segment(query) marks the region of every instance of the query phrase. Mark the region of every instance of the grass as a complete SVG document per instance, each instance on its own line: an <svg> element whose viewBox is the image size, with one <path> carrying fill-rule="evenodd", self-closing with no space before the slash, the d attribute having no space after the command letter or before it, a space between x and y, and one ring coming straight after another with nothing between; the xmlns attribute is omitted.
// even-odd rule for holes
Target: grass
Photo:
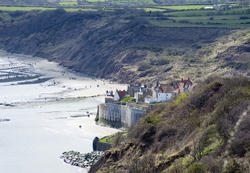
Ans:
<svg viewBox="0 0 250 173"><path fill-rule="evenodd" d="M147 4L151 4L151 5L155 3L151 0L109 0L111 1L107 0L86 0L89 2L93 3L104 2L108 1L110 3L119 5L130 4L145 4L143 5Z"/></svg>
<svg viewBox="0 0 250 173"><path fill-rule="evenodd" d="M165 15L171 17L175 17L173 16L180 17L197 16L205 16L222 15L244 15L249 14L249 12L250 8L246 8L247 7L243 8L235 8L228 10L188 10L178 11L170 12L166 12Z"/></svg>
<svg viewBox="0 0 250 173"><path fill-rule="evenodd" d="M74 6L78 4L77 1L70 1L68 2L60 2L58 3L62 6Z"/></svg>
<svg viewBox="0 0 250 173"><path fill-rule="evenodd" d="M122 99L121 102L124 103L131 102L129 101L136 99L133 97L126 97Z"/></svg>
<svg viewBox="0 0 250 173"><path fill-rule="evenodd" d="M154 4L154 1L152 0L111 0L112 3L117 4L145 4L143 5L148 4L146 5L152 4L150 5Z"/></svg>
<svg viewBox="0 0 250 173"><path fill-rule="evenodd" d="M55 10L58 8L53 8L37 7L16 7L12 6L14 7L4 6L0 6L0 10L3 11L25 11L40 10ZM90 8L64 8L64 10L69 12L80 11L98 11L98 9Z"/></svg>
<svg viewBox="0 0 250 173"><path fill-rule="evenodd" d="M206 7L214 7L210 5L186 5L184 6L155 6L158 8L168 9L177 10L185 10L196 9L200 9Z"/></svg>
<svg viewBox="0 0 250 173"><path fill-rule="evenodd" d="M141 10L141 9L147 12L160 12L167 11L165 9L155 8L136 8L140 10Z"/></svg>
<svg viewBox="0 0 250 173"><path fill-rule="evenodd" d="M112 141L114 137L114 135L110 135L112 136L106 136L100 139L99 142L104 143L112 144Z"/></svg>
<svg viewBox="0 0 250 173"><path fill-rule="evenodd" d="M52 8L38 7L16 7L12 6L14 7L4 6L0 6L0 10L5 11L24 11L39 10L54 10L57 8Z"/></svg>
<svg viewBox="0 0 250 173"><path fill-rule="evenodd" d="M89 2L105 2L107 0L86 0Z"/></svg>
<svg viewBox="0 0 250 173"><path fill-rule="evenodd" d="M250 8L234 8L236 9L225 10L227 11L221 10L186 10L171 12L164 12L165 18L152 17L148 19L151 24L162 27L207 27L228 28L243 28L250 27ZM243 16L246 19L242 19Z"/></svg>

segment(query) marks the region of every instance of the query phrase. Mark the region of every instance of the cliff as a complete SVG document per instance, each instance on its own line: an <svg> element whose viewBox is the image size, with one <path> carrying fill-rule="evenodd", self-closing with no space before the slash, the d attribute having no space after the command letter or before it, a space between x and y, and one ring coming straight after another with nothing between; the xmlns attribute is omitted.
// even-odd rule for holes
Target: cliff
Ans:
<svg viewBox="0 0 250 173"><path fill-rule="evenodd" d="M111 150L106 151L103 157L91 168L90 173L120 172L124 173L128 172L133 173L141 172L146 173L159 172L178 173L189 172L187 173L204 172L250 172L249 154L250 138L249 134L250 120L250 79L240 78L217 78L206 80L197 90L192 93L181 95L169 103L162 104L158 106L141 120L137 125L129 130L126 138L122 138L116 137L119 139Z"/></svg>
<svg viewBox="0 0 250 173"><path fill-rule="evenodd" d="M16 12L0 12L0 48L15 53L21 53L46 58L52 61L56 61L65 66L77 72L127 83L140 82L150 83L157 80L166 81L190 76L193 79L197 80L205 78L212 74L218 74L223 75L229 72L235 72L245 74L249 73L249 60L246 58L241 59L241 54L249 57L249 29L242 30L222 28L190 27L161 27L150 23L151 18L157 19L165 14L152 14L141 10L125 9L111 12L104 11L92 12L65 12L64 10L46 11ZM227 63L228 61L224 53L238 51L236 63ZM233 37L238 39L233 41ZM243 45L245 49L240 49Z"/></svg>

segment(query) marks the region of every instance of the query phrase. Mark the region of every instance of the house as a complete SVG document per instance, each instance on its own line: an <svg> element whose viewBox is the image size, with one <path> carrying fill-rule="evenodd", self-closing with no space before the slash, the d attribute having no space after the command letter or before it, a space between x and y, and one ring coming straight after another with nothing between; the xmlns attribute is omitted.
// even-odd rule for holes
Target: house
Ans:
<svg viewBox="0 0 250 173"><path fill-rule="evenodd" d="M114 95L114 100L116 101L120 101L121 100L126 96L127 92L125 90L121 91L122 90L116 90L115 94Z"/></svg>
<svg viewBox="0 0 250 173"><path fill-rule="evenodd" d="M157 101L157 99L151 96L146 96L148 97L145 97L144 101L146 104L150 104L158 102Z"/></svg>
<svg viewBox="0 0 250 173"><path fill-rule="evenodd" d="M173 82L172 85L174 89L173 92L177 94L177 95L179 94L183 94L181 93L187 92L193 90L196 85L197 84L192 83L190 79L188 78L187 80L181 79L181 81Z"/></svg>
<svg viewBox="0 0 250 173"><path fill-rule="evenodd" d="M128 89L128 93L130 96L131 97L135 97L135 93L142 91L141 90L141 86L131 86L129 85Z"/></svg>
<svg viewBox="0 0 250 173"><path fill-rule="evenodd" d="M113 91L106 91L105 102L106 103L111 103L115 102L114 97Z"/></svg>
<svg viewBox="0 0 250 173"><path fill-rule="evenodd" d="M158 93L157 96L157 102L165 102L170 100L176 95L173 93Z"/></svg>
<svg viewBox="0 0 250 173"><path fill-rule="evenodd" d="M105 99L105 103L111 103L115 102L114 97L115 96L106 96Z"/></svg>
<svg viewBox="0 0 250 173"><path fill-rule="evenodd" d="M134 95L136 96L134 98L136 99L136 103L143 102L144 101L143 92L142 91L138 91L140 92L136 92Z"/></svg>

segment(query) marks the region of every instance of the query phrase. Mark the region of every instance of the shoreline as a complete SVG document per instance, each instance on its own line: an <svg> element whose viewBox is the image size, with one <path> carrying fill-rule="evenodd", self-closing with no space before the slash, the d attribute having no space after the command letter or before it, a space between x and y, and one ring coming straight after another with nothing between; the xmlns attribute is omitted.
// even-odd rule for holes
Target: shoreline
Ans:
<svg viewBox="0 0 250 173"><path fill-rule="evenodd" d="M9 73L15 73L28 75L40 74L44 78L49 77L52 79L38 83L32 83L18 84L18 82L8 82L0 83L0 90L2 91L0 97L0 106L2 111L0 118L5 120L0 125L1 126L0 137L5 140L1 143L0 151L5 157L0 159L3 171L12 173L22 169L26 172L49 173L59 172L64 173L78 173L80 169L83 173L88 170L73 167L63 162L60 158L62 152L74 150L83 153L87 153L93 151L92 145L93 140L96 136L101 137L116 133L118 129L96 125L95 120L95 114L98 104L104 102L104 96L106 89L124 88L124 85L113 83L107 81L84 77L78 77L56 63L31 57L27 59L22 56L0 52L0 75L6 76ZM20 82L24 82L31 81L26 79Z"/></svg>

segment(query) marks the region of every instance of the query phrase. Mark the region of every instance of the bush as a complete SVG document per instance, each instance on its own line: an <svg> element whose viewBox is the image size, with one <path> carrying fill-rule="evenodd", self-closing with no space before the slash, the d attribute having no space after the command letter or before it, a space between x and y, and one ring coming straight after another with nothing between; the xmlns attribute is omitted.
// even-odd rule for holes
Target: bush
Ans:
<svg viewBox="0 0 250 173"><path fill-rule="evenodd" d="M183 23L187 24L192 23L190 21L186 20L180 20L179 23Z"/></svg>
<svg viewBox="0 0 250 173"><path fill-rule="evenodd" d="M196 162L190 166L187 172L188 173L207 173L208 168L207 167L207 166L202 163L198 162Z"/></svg>
<svg viewBox="0 0 250 173"><path fill-rule="evenodd" d="M160 141L164 138L168 138L172 136L175 136L177 133L177 129L169 128L163 128L165 129L161 129L158 136L158 141Z"/></svg>
<svg viewBox="0 0 250 173"><path fill-rule="evenodd" d="M240 16L240 18L241 20L248 19L250 18L246 16Z"/></svg>
<svg viewBox="0 0 250 173"><path fill-rule="evenodd" d="M146 154L141 158L134 160L131 161L128 168L129 172L130 173L151 173L156 172L155 167L155 158L153 153L148 153Z"/></svg>
<svg viewBox="0 0 250 173"><path fill-rule="evenodd" d="M143 63L140 67L139 65L138 71L145 71L151 68L149 64L145 63Z"/></svg>
<svg viewBox="0 0 250 173"><path fill-rule="evenodd" d="M250 116L247 116L240 125L238 132L235 134L235 138L232 143L230 149L231 150L230 153L236 155L241 156L239 157L244 157L247 152L250 151L250 120Z"/></svg>
<svg viewBox="0 0 250 173"><path fill-rule="evenodd" d="M165 65L169 64L169 60L165 58L153 58L155 59L150 59L150 64L153 65Z"/></svg>
<svg viewBox="0 0 250 173"><path fill-rule="evenodd" d="M222 172L225 173L243 173L242 169L240 164L239 164L234 160L233 160L229 162L225 168L226 169Z"/></svg>
<svg viewBox="0 0 250 173"><path fill-rule="evenodd" d="M112 147L116 147L123 143L125 140L125 138L124 133L120 132L116 133L113 137L112 142Z"/></svg>

